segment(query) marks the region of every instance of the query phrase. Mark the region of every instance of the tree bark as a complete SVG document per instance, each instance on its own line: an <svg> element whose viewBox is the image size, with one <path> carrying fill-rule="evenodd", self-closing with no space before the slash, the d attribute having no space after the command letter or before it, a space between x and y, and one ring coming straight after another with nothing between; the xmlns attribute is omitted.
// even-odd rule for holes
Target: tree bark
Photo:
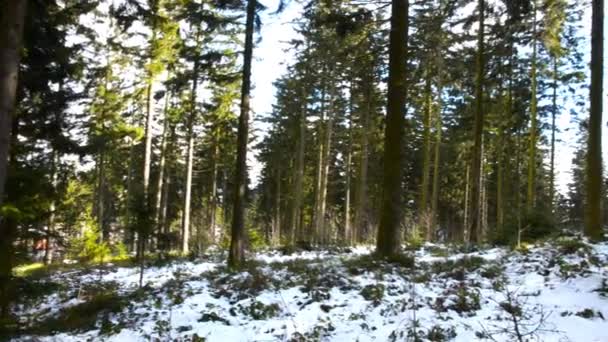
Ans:
<svg viewBox="0 0 608 342"><path fill-rule="evenodd" d="M189 251L190 223L191 200L192 184L193 163L194 147L194 139L193 128L196 117L196 107L198 83L198 76L199 62L197 58L194 63L191 96L191 106L187 124L187 139L188 143L186 160L187 160L185 179L186 178L184 201L184 210L182 220L182 254L187 255Z"/></svg>
<svg viewBox="0 0 608 342"><path fill-rule="evenodd" d="M22 45L23 43L23 29L27 4L27 0L3 1L0 13L0 84L0 207L4 201L4 192L7 175L7 167L11 137L12 118L15 105Z"/></svg>
<svg viewBox="0 0 608 342"><path fill-rule="evenodd" d="M216 128L216 132L214 132L213 143L212 163L211 170L212 168L211 179L211 189L209 202L210 210L209 217L210 215L209 226L210 240L214 245L216 241L216 225L217 203L217 193L218 161L219 155L218 128Z"/></svg>
<svg viewBox="0 0 608 342"><path fill-rule="evenodd" d="M296 162L294 196L290 220L290 237L289 242L292 246L295 242L296 231L301 230L300 224L300 217L303 193L304 163L306 139L306 129L307 103L306 88L304 84L302 87L302 107L300 113L298 116L298 133ZM305 74L302 82L305 82Z"/></svg>
<svg viewBox="0 0 608 342"><path fill-rule="evenodd" d="M370 73L372 76L371 80L366 83L368 87L366 97L366 110L362 111L361 116L362 125L361 130L361 146L359 168L356 190L355 205L355 217L354 224L353 241L363 242L365 239L367 223L367 181L369 154L369 133L371 129L370 125L370 121L372 106L372 94L373 74Z"/></svg>
<svg viewBox="0 0 608 342"><path fill-rule="evenodd" d="M237 142L237 154L233 217L232 222L230 251L227 265L231 268L238 268L245 262L245 213L247 182L247 151L249 124L250 100L250 91L251 67L253 51L253 35L256 4L257 0L248 0L247 9L245 39L245 44L242 79L240 115L239 120Z"/></svg>
<svg viewBox="0 0 608 342"><path fill-rule="evenodd" d="M601 213L602 201L602 152L601 139L603 120L602 122L603 80L603 55L604 13L604 0L592 0L591 64L590 110L589 123L588 146L587 150L586 195L586 222L585 231L588 236L595 240L601 239L603 234Z"/></svg>
<svg viewBox="0 0 608 342"><path fill-rule="evenodd" d="M470 228L467 237L465 234L465 241L474 243L478 242L478 229L480 214L480 175L482 152L482 139L484 123L483 100L484 62L484 46L485 0L478 0L479 21L476 74L475 97L476 102L475 105L474 142L471 169L471 179L469 183L471 188L470 195L470 213L469 222Z"/></svg>
<svg viewBox="0 0 608 342"><path fill-rule="evenodd" d="M156 231L157 241L158 246L158 236L162 233L161 214L162 198L163 194L166 169L166 161L167 145L169 126L169 120L167 116L168 111L170 94L167 92L165 96L164 117L163 129L161 139L161 144L159 168L159 173L157 181L155 201L154 219L154 223Z"/></svg>
<svg viewBox="0 0 608 342"><path fill-rule="evenodd" d="M442 111L441 90L440 88L438 92L439 96L439 105L436 112L435 120L436 130L434 152L433 176L432 183L431 206L430 215L429 230L427 238L429 241L433 241L435 237L437 223L438 211L439 183L439 175L440 153L441 144L442 126L441 109Z"/></svg>
<svg viewBox="0 0 608 342"><path fill-rule="evenodd" d="M389 71L387 101L387 113L385 126L383 195L381 219L378 231L376 252L379 256L390 257L399 253L401 238L400 240L401 209L403 200L402 195L403 191L402 180L402 152L405 118L405 106L407 87L406 71L407 57L408 22L408 0L392 0L392 14L390 22L389 47Z"/></svg>
<svg viewBox="0 0 608 342"><path fill-rule="evenodd" d="M419 216L420 229L425 228L427 240L430 239L430 232L431 228L429 224L430 222L428 208L430 172L431 150L431 135L430 130L431 126L432 94L431 74L427 69L425 82L424 95L423 135L424 143L423 152L422 179L420 193Z"/></svg>
<svg viewBox="0 0 608 342"><path fill-rule="evenodd" d="M534 10L533 19L532 46L531 87L530 130L530 134L528 164L527 195L526 206L528 216L532 211L535 205L536 191L535 187L536 181L536 158L537 124L537 10L536 1L533 1Z"/></svg>
<svg viewBox="0 0 608 342"><path fill-rule="evenodd" d="M553 63L553 82L552 86L553 90L552 95L551 124L551 140L550 163L550 203L552 212L556 211L555 210L555 202L556 198L555 187L555 154L556 132L557 128L556 125L557 109L558 111L557 102L558 74L558 61L556 56L552 57Z"/></svg>
<svg viewBox="0 0 608 342"><path fill-rule="evenodd" d="M19 69L23 39L23 31L27 4L27 0L14 0L10 1L3 1L0 8L0 206L4 205L5 189L9 160L9 151L11 143L11 130L14 124L12 116L15 108ZM12 269L13 243L16 228L9 218L0 217L0 318L4 318L10 315L9 304L11 300L10 285Z"/></svg>

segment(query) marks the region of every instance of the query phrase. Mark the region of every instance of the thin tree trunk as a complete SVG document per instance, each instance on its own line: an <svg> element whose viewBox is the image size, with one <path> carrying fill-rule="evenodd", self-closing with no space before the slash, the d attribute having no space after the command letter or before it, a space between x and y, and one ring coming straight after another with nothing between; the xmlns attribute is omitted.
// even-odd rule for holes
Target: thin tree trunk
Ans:
<svg viewBox="0 0 608 342"><path fill-rule="evenodd" d="M505 140L505 129L512 120L513 114L513 65L514 61L513 34L510 28L508 34L509 54L508 58L507 85L507 94L505 114L499 125L499 132L497 152L498 153L497 164L497 182L496 205L496 235L501 238L505 238L504 233L504 198L505 180L504 176L505 164L509 162L504 155L506 141Z"/></svg>
<svg viewBox="0 0 608 342"><path fill-rule="evenodd" d="M307 102L306 89L304 85L302 87L302 106L298 120L299 131L298 133L295 177L294 197L290 220L290 237L289 241L292 246L295 242L296 231L301 230L300 221L300 216L302 204L303 190L302 192L304 175L304 163L306 139L306 128ZM304 77L305 80L306 75Z"/></svg>
<svg viewBox="0 0 608 342"><path fill-rule="evenodd" d="M550 203L552 212L556 211L555 210L555 201L556 197L555 188L555 151L556 133L557 127L556 129L557 105L557 99L558 77L558 65L557 59L554 55L553 60L553 82L552 86L553 90L552 97L552 106L551 115L552 119L551 130L551 140L550 163Z"/></svg>
<svg viewBox="0 0 608 342"><path fill-rule="evenodd" d="M217 187L218 167L219 149L218 136L217 127L214 136L212 159L211 190L209 203L210 209L210 216L209 227L210 239L213 244L217 243L216 242L216 224L217 202Z"/></svg>
<svg viewBox="0 0 608 342"><path fill-rule="evenodd" d="M344 232L343 240L345 244L350 245L352 240L351 213L351 171L352 157L353 139L352 135L354 112L354 104L353 83L351 79L349 93L349 113L348 136L348 146L346 160L346 172L345 193Z"/></svg>
<svg viewBox="0 0 608 342"><path fill-rule="evenodd" d="M431 145L431 138L430 127L431 129L432 91L431 76L429 70L427 70L425 83L424 96L423 135L424 140L423 153L422 178L420 193L419 218L420 228L425 228L427 240L430 238L430 233L431 229L428 208L428 199L430 175Z"/></svg>
<svg viewBox="0 0 608 342"><path fill-rule="evenodd" d="M474 143L471 168L471 174L470 187L471 185L470 197L471 201L470 206L470 228L467 237L465 234L465 241L476 243L478 236L478 226L480 215L480 172L482 160L481 149L484 123L483 100L483 87L485 65L484 60L484 42L485 36L484 32L485 18L485 0L478 0L479 20L476 76L475 95L475 110Z"/></svg>
<svg viewBox="0 0 608 342"><path fill-rule="evenodd" d="M196 107L198 83L198 72L199 62L196 58L194 65L191 95L191 106L187 124L187 139L188 143L187 150L187 154L186 158L187 162L185 178L186 178L184 201L184 210L182 218L182 249L182 254L187 255L189 251L190 223L191 200L192 184L193 161L194 149L194 139L193 128L196 116Z"/></svg>
<svg viewBox="0 0 608 342"><path fill-rule="evenodd" d="M159 172L156 189L154 217L154 223L156 230L157 244L158 246L158 238L162 231L162 225L160 224L162 212L161 214L162 199L164 188L164 181L166 170L166 159L169 124L169 120L167 116L168 111L170 94L168 92L165 98L165 104L163 112L164 114L164 118L163 129L161 139L161 146L159 168Z"/></svg>
<svg viewBox="0 0 608 342"><path fill-rule="evenodd" d="M367 180L369 155L368 151L369 147L369 131L371 130L370 123L372 104L372 90L373 76L372 78L372 82L367 82L368 90L367 88L366 110L362 112L361 143L361 147L359 167L359 176L357 181L356 192L355 217L353 237L353 243L356 241L361 242L365 239L367 215Z"/></svg>
<svg viewBox="0 0 608 342"><path fill-rule="evenodd" d="M537 129L537 11L536 0L532 1L534 7L532 40L533 48L532 46L531 88L530 128L530 134L528 164L527 195L526 207L528 216L530 214L535 205L536 191L535 192L536 176L536 151Z"/></svg>
<svg viewBox="0 0 608 342"><path fill-rule="evenodd" d="M152 128L154 112L153 107L153 101L152 97L154 80L154 76L152 72L148 70L146 89L146 106L145 129L144 161L143 170L143 206L149 215L151 207L149 186L150 182L150 175L152 156ZM145 250L147 242L149 227L145 227L139 224L140 231L138 233L138 244L140 267L140 273L139 286L142 287L143 283L143 277L145 265ZM156 24L156 20L153 16L152 25L152 33L150 46L155 45L157 36ZM154 16L156 13L156 8L154 8ZM152 6L156 7L157 3Z"/></svg>
<svg viewBox="0 0 608 342"><path fill-rule="evenodd" d="M429 234L426 238L430 241L434 240L436 230L438 215L439 180L440 149L441 145L442 126L441 109L442 111L441 90L440 88L438 92L439 96L439 105L436 111L436 116L435 120L436 130L434 152L434 158L433 175L432 184L431 205L429 229Z"/></svg>
<svg viewBox="0 0 608 342"><path fill-rule="evenodd" d="M586 222L585 231L588 236L596 240L601 239L603 234L602 227L602 150L601 141L603 120L602 122L603 80L603 50L604 18L604 0L592 0L591 62L590 112L587 156L586 185L587 189L586 194Z"/></svg>
<svg viewBox="0 0 608 342"><path fill-rule="evenodd" d="M407 91L406 76L408 28L408 0L392 0L392 6L391 27L389 37L389 68L386 127L385 125L383 196L381 218L378 231L376 251L379 256L391 256L398 254L401 241L400 236L401 213L403 188L402 181L402 151L405 119L404 112Z"/></svg>
<svg viewBox="0 0 608 342"><path fill-rule="evenodd" d="M325 137L323 163L321 191L319 213L318 218L319 222L319 226L321 229L321 240L324 244L328 243L329 233L326 220L327 195L328 187L328 179L331 150L331 145L333 130L333 113L328 113L328 118L325 131Z"/></svg>
<svg viewBox="0 0 608 342"><path fill-rule="evenodd" d="M248 0L247 7L245 46L243 68L243 75L241 93L241 110L239 121L237 143L237 154L233 217L232 224L230 252L228 260L229 267L233 268L237 268L241 266L245 260L245 213L247 182L247 150L249 126L251 65L253 50L253 32L257 0Z"/></svg>
<svg viewBox="0 0 608 342"><path fill-rule="evenodd" d="M273 230L272 234L271 243L274 246L278 245L280 241L281 233L281 168L279 163L276 170L275 184L276 182L275 189L274 218Z"/></svg>
<svg viewBox="0 0 608 342"><path fill-rule="evenodd" d="M465 188L464 209L463 228L464 226L463 236L463 240L466 241L467 239L469 227L469 208L470 200L469 202L470 182L471 181L470 174L470 166L468 165L466 166L465 177L466 182L465 184Z"/></svg>
<svg viewBox="0 0 608 342"><path fill-rule="evenodd" d="M52 245L52 240L54 233L55 229L56 213L56 202L55 198L57 195L58 178L58 174L57 170L59 165L59 154L56 148L54 146L52 152L51 179L51 183L54 194L51 202L49 208L50 212L46 237L46 245L44 259L44 264L49 266L52 262L52 254L53 250Z"/></svg>
<svg viewBox="0 0 608 342"><path fill-rule="evenodd" d="M319 147L317 165L316 169L317 173L315 179L316 180L315 187L315 196L313 216L313 238L316 243L320 242L320 224L322 219L320 213L321 199L322 195L323 165L324 151L325 147L324 130L323 124L325 121L325 97L326 93L325 82L325 78L322 79L321 92L320 119L318 123L318 143Z"/></svg>

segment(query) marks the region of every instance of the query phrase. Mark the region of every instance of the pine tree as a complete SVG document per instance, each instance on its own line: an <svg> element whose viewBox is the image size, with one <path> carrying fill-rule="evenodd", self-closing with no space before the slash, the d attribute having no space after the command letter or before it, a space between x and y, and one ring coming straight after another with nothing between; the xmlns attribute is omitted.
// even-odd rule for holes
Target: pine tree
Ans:
<svg viewBox="0 0 608 342"><path fill-rule="evenodd" d="M400 240L401 211L402 197L402 174L401 170L403 133L404 127L404 109L407 90L406 77L407 40L408 36L408 0L393 0L389 51L389 74L387 99L388 103L385 133L385 141L383 195L381 220L378 231L376 251L380 256L392 256L399 252Z"/></svg>

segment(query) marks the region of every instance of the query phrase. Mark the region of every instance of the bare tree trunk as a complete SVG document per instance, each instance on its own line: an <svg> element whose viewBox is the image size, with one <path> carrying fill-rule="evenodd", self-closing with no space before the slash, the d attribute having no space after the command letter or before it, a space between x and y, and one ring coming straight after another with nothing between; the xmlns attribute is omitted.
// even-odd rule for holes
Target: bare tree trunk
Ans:
<svg viewBox="0 0 608 342"><path fill-rule="evenodd" d="M290 220L290 236L289 241L292 246L295 242L296 231L301 230L300 219L303 193L304 163L306 139L306 128L307 102L306 89L304 85L302 88L302 106L298 120L299 131L298 133L295 178L294 196Z"/></svg>
<svg viewBox="0 0 608 342"><path fill-rule="evenodd" d="M281 231L281 168L279 164L276 171L275 184L276 182L275 189L274 218L273 221L274 221L271 241L274 246L278 245L280 243Z"/></svg>
<svg viewBox="0 0 608 342"><path fill-rule="evenodd" d="M602 151L601 141L602 133L603 68L604 1L602 0L592 0L591 62L591 74L589 130L587 154L586 193L587 197L585 202L587 207L585 233L590 237L595 240L601 239L603 234L602 225Z"/></svg>
<svg viewBox="0 0 608 342"><path fill-rule="evenodd" d="M159 173L157 181L156 191L155 208L154 213L155 217L154 222L156 230L157 244L158 246L158 237L162 232L163 227L161 224L161 214L162 198L164 190L164 185L166 169L166 161L167 145L169 126L169 120L167 116L168 111L170 94L167 92L165 99L165 104L163 112L164 116L163 130L161 138L161 145L159 169Z"/></svg>
<svg viewBox="0 0 608 342"><path fill-rule="evenodd" d="M471 168L471 178L470 182L471 190L470 197L471 201L470 208L470 229L467 236L465 234L465 241L475 243L477 243L480 213L480 172L482 160L481 150L484 121L483 102L484 64L484 48L485 4L485 0L478 0L479 22L477 54L475 97L476 103L475 112L474 143Z"/></svg>
<svg viewBox="0 0 608 342"><path fill-rule="evenodd" d="M436 112L435 123L436 127L434 153L433 179L432 180L431 209L430 213L429 234L426 238L431 241L435 238L437 222L438 212L439 183L439 175L440 153L442 129L442 123L441 112L442 108L441 93L441 88L438 92L439 96L439 105Z"/></svg>
<svg viewBox="0 0 608 342"><path fill-rule="evenodd" d="M0 6L0 207L4 202L11 141L11 130L14 124L12 118L15 106L22 46L24 21L28 0L13 0L11 1L3 1ZM6 217L0 217L0 318L4 318L10 315L9 305L11 300L10 287L12 268L13 244L15 232L15 226Z"/></svg>
<svg viewBox="0 0 608 342"><path fill-rule="evenodd" d="M353 106L354 99L353 88L353 83L351 79L350 87L349 104L349 114L348 137L348 147L346 159L346 177L345 192L344 233L343 239L344 243L350 245L352 240L351 213L351 173L352 155L353 139L352 135L354 111Z"/></svg>
<svg viewBox="0 0 608 342"><path fill-rule="evenodd" d="M49 208L50 212L46 237L46 245L44 259L44 264L49 265L52 263L53 255L52 241L55 229L56 209L56 202L55 197L57 196L58 176L57 170L59 165L59 154L54 146L52 153L51 178L51 182L54 193L53 198L50 204Z"/></svg>
<svg viewBox="0 0 608 342"><path fill-rule="evenodd" d="M385 125L383 195L381 219L377 239L376 253L381 256L389 257L399 253L401 240L400 232L403 185L402 184L402 152L405 119L404 112L407 90L406 76L408 28L408 0L392 0L392 6L391 27L389 37L389 68L386 127Z"/></svg>
<svg viewBox="0 0 608 342"><path fill-rule="evenodd" d="M321 191L319 211L317 218L319 221L318 225L321 229L320 236L322 243L327 244L329 237L329 233L326 220L327 194L328 186L328 179L331 150L331 143L333 131L333 113L329 112L325 130L324 145L324 152L322 166L322 174Z"/></svg>
<svg viewBox="0 0 608 342"><path fill-rule="evenodd" d="M186 178L184 201L184 210L182 220L182 254L187 255L189 251L190 223L192 180L194 145L194 139L193 128L196 117L196 108L198 81L198 70L199 62L197 58L194 63L194 66L191 95L191 106L187 124L187 139L188 143L187 150L187 154L186 158L187 162L185 178Z"/></svg>
<svg viewBox="0 0 608 342"><path fill-rule="evenodd" d="M430 175L431 145L431 135L430 130L431 126L432 92L431 76L429 70L426 70L426 75L424 95L425 98L423 124L423 136L424 140L423 153L422 178L420 193L419 214L419 222L420 228L425 228L427 241L430 239L431 231L428 207L428 198Z"/></svg>
<svg viewBox="0 0 608 342"><path fill-rule="evenodd" d="M555 151L556 133L557 127L556 129L557 103L558 73L558 65L557 58L553 56L553 82L552 86L553 90L552 97L552 105L551 116L552 120L551 129L551 140L550 163L550 193L551 209L553 213L555 210L555 202L556 198L555 187Z"/></svg>
<svg viewBox="0 0 608 342"><path fill-rule="evenodd" d="M363 242L366 231L367 222L367 181L369 152L369 131L371 130L370 121L372 106L372 82L367 82L368 87L366 103L366 110L362 112L361 143L361 147L359 167L359 176L357 182L356 191L355 218L352 242Z"/></svg>
<svg viewBox="0 0 608 342"><path fill-rule="evenodd" d="M470 166L467 165L465 173L465 181L466 179L465 187L464 210L464 220L463 225L464 229L463 234L463 241L467 240L469 225L469 198L470 184L469 186L470 178Z"/></svg>
<svg viewBox="0 0 608 342"><path fill-rule="evenodd" d="M528 162L527 197L526 206L528 216L531 212L535 205L536 195L535 187L536 181L536 155L537 127L537 9L536 0L534 0L533 5L534 7L532 41L533 47L532 51L531 82L531 91L530 126L529 157Z"/></svg>
<svg viewBox="0 0 608 342"><path fill-rule="evenodd" d="M0 107L0 207L3 203L5 186L7 175L7 166L11 137L12 118L15 105L22 45L24 22L27 4L26 0L3 1L0 13Z"/></svg>
<svg viewBox="0 0 608 342"><path fill-rule="evenodd" d="M213 244L217 243L216 242L216 225L217 203L217 189L218 165L219 151L218 135L217 128L214 136L212 160L211 189L209 204L210 208L210 215L209 227L210 239Z"/></svg>
<svg viewBox="0 0 608 342"><path fill-rule="evenodd" d="M321 94L320 119L318 123L318 141L319 149L318 153L317 170L315 188L315 196L313 216L313 228L312 232L314 241L318 243L320 242L320 225L322 221L321 214L320 215L321 207L322 188L323 178L323 159L325 154L324 150L325 148L324 129L323 124L325 120L326 113L325 108L325 97L326 93L325 84L325 78L322 79Z"/></svg>
<svg viewBox="0 0 608 342"><path fill-rule="evenodd" d="M245 46L243 68L243 76L241 92L241 111L239 119L237 146L237 157L233 215L231 237L231 243L228 264L230 268L237 268L241 266L245 260L245 213L247 182L247 150L249 126L251 65L253 50L253 35L256 5L257 0L248 0L247 7Z"/></svg>

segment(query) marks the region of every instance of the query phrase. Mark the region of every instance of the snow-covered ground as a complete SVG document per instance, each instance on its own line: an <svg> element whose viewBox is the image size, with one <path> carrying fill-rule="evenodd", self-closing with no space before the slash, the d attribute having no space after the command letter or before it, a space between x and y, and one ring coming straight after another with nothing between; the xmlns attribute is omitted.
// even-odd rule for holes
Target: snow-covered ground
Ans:
<svg viewBox="0 0 608 342"><path fill-rule="evenodd" d="M13 340L28 341L34 337L41 341L409 341L518 341L518 334L525 341L608 341L608 284L608 244L582 245L576 239L530 247L526 252L495 248L466 253L455 247L428 244L400 259L387 264L370 257L370 249L365 247L285 254L275 251L255 254L253 264L241 273L227 272L222 256L216 255L194 262L180 262L146 269L143 289L137 290L139 276L137 268L111 268L99 271L68 271L57 273L44 280L60 285L56 292L15 308L23 326L34 329ZM53 335L35 327L53 325L52 317L69 316L68 311L88 301L100 292L113 294L121 304L109 310L98 308L96 322L89 327L72 326L69 331L58 331ZM73 311L71 317L85 311Z"/></svg>

